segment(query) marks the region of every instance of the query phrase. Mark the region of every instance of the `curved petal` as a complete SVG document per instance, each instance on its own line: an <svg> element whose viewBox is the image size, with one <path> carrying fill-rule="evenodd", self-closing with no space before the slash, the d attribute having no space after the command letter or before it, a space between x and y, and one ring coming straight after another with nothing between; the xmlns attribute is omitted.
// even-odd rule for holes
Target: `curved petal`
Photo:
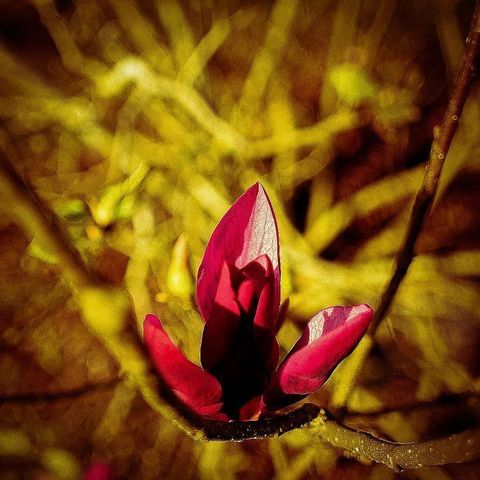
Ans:
<svg viewBox="0 0 480 480"><path fill-rule="evenodd" d="M298 341L283 361L275 373L266 394L266 401L267 405L283 406L298 400L320 388L340 361L350 353L368 329L373 313L372 309L366 304L346 307L341 306L331 307L321 311L310 320Z"/></svg>
<svg viewBox="0 0 480 480"><path fill-rule="evenodd" d="M233 265L240 270L250 262L262 255L267 254L273 264L275 282L276 316L280 299L280 272L278 231L275 216L266 192L260 184L256 183L245 192L226 213L215 229L210 239L198 272L196 295L198 305L203 318L207 323L211 318L213 313L214 295L218 288L223 262Z"/></svg>
<svg viewBox="0 0 480 480"><path fill-rule="evenodd" d="M174 392L181 401L199 415L214 416L219 413L222 407L222 390L219 382L215 377L188 360L184 355L171 341L158 318L150 313L144 320L144 339L157 371L163 380Z"/></svg>

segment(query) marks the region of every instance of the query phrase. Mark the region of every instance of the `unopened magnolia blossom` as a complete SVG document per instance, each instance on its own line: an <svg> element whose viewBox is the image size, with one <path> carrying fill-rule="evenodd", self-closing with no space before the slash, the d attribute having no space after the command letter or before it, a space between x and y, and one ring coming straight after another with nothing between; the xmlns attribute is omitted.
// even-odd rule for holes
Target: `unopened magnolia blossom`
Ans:
<svg viewBox="0 0 480 480"><path fill-rule="evenodd" d="M147 315L144 324L144 339L159 375L184 404L199 415L218 420L252 420L293 403L320 388L340 361L354 348L366 331L371 321L372 311L368 305L336 306L322 310L309 321L297 342L278 366L279 350L276 336L280 323L280 268L278 230L273 210L264 188L258 183L248 189L229 210L217 226L208 244L198 273L196 295L198 307L205 323L201 345L201 367L189 361L171 341L158 318L151 314Z"/></svg>

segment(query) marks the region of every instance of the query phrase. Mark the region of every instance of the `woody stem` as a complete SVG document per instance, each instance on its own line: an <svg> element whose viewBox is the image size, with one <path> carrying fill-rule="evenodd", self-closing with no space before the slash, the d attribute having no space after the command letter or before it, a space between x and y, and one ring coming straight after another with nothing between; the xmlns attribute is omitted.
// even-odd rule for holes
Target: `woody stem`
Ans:
<svg viewBox="0 0 480 480"><path fill-rule="evenodd" d="M430 210L437 191L438 184L444 163L455 135L464 106L470 92L480 59L480 0L477 0L474 11L461 63L454 84L448 105L440 126L435 127L433 140L423 181L416 195L410 216L407 232L401 248L396 258L394 266L394 272L382 295L380 303L376 309L367 335L352 356L352 361L350 367L351 374L342 386L343 397L336 405L344 407L374 343L372 340L378 328L388 313L397 292L416 254L415 249L416 242Z"/></svg>

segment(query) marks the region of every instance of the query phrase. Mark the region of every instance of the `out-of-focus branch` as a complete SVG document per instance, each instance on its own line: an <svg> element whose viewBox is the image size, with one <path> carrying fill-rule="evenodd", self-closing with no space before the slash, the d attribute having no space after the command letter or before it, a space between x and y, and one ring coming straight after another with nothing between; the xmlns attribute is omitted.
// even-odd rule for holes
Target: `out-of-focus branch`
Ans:
<svg viewBox="0 0 480 480"><path fill-rule="evenodd" d="M6 197L12 200L13 207L21 224L30 235L37 238L40 242L54 252L60 262L64 267L65 274L71 283L78 289L97 282L91 275L79 254L72 246L56 223L53 216L46 210L33 192L26 188L21 179L4 161L0 161L0 190L5 193Z"/></svg>
<svg viewBox="0 0 480 480"><path fill-rule="evenodd" d="M91 393L110 389L116 386L123 379L120 377L116 377L106 381L97 383L89 383L73 389L68 390L45 392L33 392L23 393L4 395L0 396L0 405L8 403L23 404L42 402L50 402L60 400L77 398Z"/></svg>
<svg viewBox="0 0 480 480"><path fill-rule="evenodd" d="M475 391L466 391L468 392L442 394L431 400L418 400L414 399L407 401L397 403L393 403L389 405L381 405L354 409L350 408L346 416L349 420L357 418L364 420L368 418L374 418L395 413L408 413L424 411L427 412L433 412L439 409L449 408L453 407L460 408L479 404L480 398L480 394Z"/></svg>
<svg viewBox="0 0 480 480"><path fill-rule="evenodd" d="M388 312L399 287L408 270L415 255L415 244L434 199L442 169L452 141L457 130L460 117L469 94L480 59L480 0L477 0L475 7L463 56L447 108L444 114L441 125L434 129L434 137L422 184L416 195L410 218L406 236L395 262L394 272L382 296L380 303L375 312L369 331L350 358L349 367L349 375L345 377L340 388L336 393L334 400L336 406L344 406L361 370L362 366L369 354L373 345L373 338L377 329Z"/></svg>
<svg viewBox="0 0 480 480"><path fill-rule="evenodd" d="M31 192L14 171L2 163L0 169L0 185L11 201L18 214L17 220L30 234L40 236L45 243L60 259L70 281L75 288L85 323L102 342L118 362L122 370L139 390L146 402L156 411L171 421L196 440L229 441L239 441L277 436L296 428L308 428L322 440L360 459L366 459L384 464L395 469L415 468L424 465L436 465L468 461L480 457L480 430L471 430L437 440L412 444L398 444L379 439L369 434L357 431L340 424L316 405L307 404L287 414L251 422L234 421L230 422L207 421L197 417L180 405L170 390L159 384L159 379L152 371L151 364L140 339L128 319L132 310L124 292L96 282L79 256L53 219L40 205L38 198Z"/></svg>
<svg viewBox="0 0 480 480"><path fill-rule="evenodd" d="M168 99L173 101L192 117L203 130L219 141L226 151L233 153L245 160L259 159L308 146L324 145L339 133L357 128L364 120L357 112L348 110L337 112L308 127L294 129L287 132L258 139L247 138L229 123L216 114L198 90L178 79L174 79L156 73L148 64L138 57L129 56L115 64L110 70L106 69L104 73L96 75L94 79L97 96L109 98L119 95L130 83L134 83L142 94L149 98ZM74 132L82 143L107 158L111 155L112 141L111 134L99 124L86 103L77 98L66 98L59 92L45 85L42 80L19 62L5 49L0 48L0 60L5 67L0 73L0 78L17 90L19 86L29 94L2 98L0 102L0 116L9 116L14 112L22 112L41 111L45 118L60 124L68 130ZM159 154L166 149L151 141L151 149L143 136L137 133L133 155L156 163L161 158L171 158L171 152L164 155Z"/></svg>
<svg viewBox="0 0 480 480"><path fill-rule="evenodd" d="M95 60L85 56L78 47L64 22L56 10L56 6L52 0L30 0L37 10L41 20L44 25L48 30L50 35L56 46L61 57L62 61L66 68L76 73L80 73L92 79L97 74L105 70L106 66Z"/></svg>
<svg viewBox="0 0 480 480"><path fill-rule="evenodd" d="M257 140L250 141L246 146L245 151L240 153L242 157L248 159L259 158L263 158L279 154L286 151L308 146L321 145L330 142L334 136L341 132L348 131L358 127L361 121L357 112L346 110L331 115L320 121L312 126L272 135L268 137Z"/></svg>
<svg viewBox="0 0 480 480"><path fill-rule="evenodd" d="M244 83L239 101L231 113L231 121L234 126L238 127L243 123L248 123L249 119L253 118L257 115L261 105L260 101L265 92L269 80L280 60L288 38L299 3L297 0L280 0L274 3L270 15L263 45L256 54L250 70ZM244 131L245 127L240 130Z"/></svg>
<svg viewBox="0 0 480 480"><path fill-rule="evenodd" d="M230 24L228 20L223 19L214 23L211 28L200 41L179 71L176 79L180 82L190 86L194 84L204 70L208 62L223 43L230 32Z"/></svg>
<svg viewBox="0 0 480 480"><path fill-rule="evenodd" d="M0 456L2 463L6 462L7 464L11 461L14 466L21 462L22 469L30 470L31 469L38 471L39 468L45 472L48 478L62 478L75 479L80 478L81 472L81 465L75 456L69 451L55 445L50 442L46 443L41 441L38 436L23 430L14 428L0 428Z"/></svg>
<svg viewBox="0 0 480 480"><path fill-rule="evenodd" d="M173 394L160 383L158 377L153 373L149 358L139 337L130 319L132 314L130 300L125 292L107 285L100 284L88 269L82 258L71 244L51 213L41 206L41 202L4 160L0 162L0 189L11 202L12 208L20 225L33 237L37 237L45 246L56 255L71 286L82 311L84 321L89 329L95 334L120 365L121 370L140 391L146 401L152 408L191 435L196 438L204 438L203 432L198 429L197 419L175 402Z"/></svg>

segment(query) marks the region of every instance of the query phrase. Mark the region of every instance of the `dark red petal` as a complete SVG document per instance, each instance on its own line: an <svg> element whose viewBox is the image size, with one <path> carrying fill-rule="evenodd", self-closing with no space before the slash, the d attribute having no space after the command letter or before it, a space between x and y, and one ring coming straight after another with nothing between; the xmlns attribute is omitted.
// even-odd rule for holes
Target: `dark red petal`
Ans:
<svg viewBox="0 0 480 480"><path fill-rule="evenodd" d="M201 359L202 365L205 369L209 370L215 366L225 355L235 338L239 327L240 317L240 308L236 300L236 295L232 283L231 273L229 268L225 262L222 267L212 309L212 314L209 320L205 325L202 338L201 351Z"/></svg>
<svg viewBox="0 0 480 480"><path fill-rule="evenodd" d="M265 283L260 293L254 319L254 324L256 327L270 331L274 336L275 324L274 312L275 308L275 286L273 281L272 266L268 257L265 257L267 262L265 272Z"/></svg>
<svg viewBox="0 0 480 480"><path fill-rule="evenodd" d="M259 259L265 261L265 282L259 296L258 302L254 318L254 334L257 345L267 371L271 372L276 368L278 360L279 352L278 344L275 336L276 332L275 327L276 314L275 309L275 287L273 280L272 266L269 257L265 256Z"/></svg>
<svg viewBox="0 0 480 480"><path fill-rule="evenodd" d="M243 281L240 285L238 289L237 298L238 303L244 312L250 312L251 308L253 307L253 303L255 299L256 283L253 279L248 279Z"/></svg>
<svg viewBox="0 0 480 480"><path fill-rule="evenodd" d="M240 409L239 418L240 420L245 421L258 420L264 406L263 401L262 395L258 395L250 400Z"/></svg>
<svg viewBox="0 0 480 480"><path fill-rule="evenodd" d="M240 270L233 266L223 268L218 289L225 292L223 296L229 299L221 308L219 299L214 305L214 309L218 311L218 315L213 315L205 325L202 346L202 363L205 369L214 375L222 385L224 402L223 410L232 418L239 418L240 408L252 398L261 394L264 390L278 362L278 346L275 338L274 313L274 278L272 265L268 255L262 255ZM234 309L227 312L226 308L235 297L236 291L236 304L240 313L239 317L227 319L227 313L231 314ZM230 288L220 288L228 279ZM219 325L215 334L212 327ZM231 275L224 273L227 269Z"/></svg>
<svg viewBox="0 0 480 480"><path fill-rule="evenodd" d="M340 361L350 353L365 333L370 323L374 311L367 305L363 304L355 306L344 307L340 306L331 307L321 311L309 321L300 338L281 364L273 376L271 386L267 389L266 400L267 404L283 406L311 393L320 388Z"/></svg>
<svg viewBox="0 0 480 480"><path fill-rule="evenodd" d="M167 386L171 388L182 402L200 415L211 416L218 414L222 407L222 389L216 378L187 359L184 355L172 342L165 331L160 321L155 315L149 314L144 321L144 340L158 373Z"/></svg>
<svg viewBox="0 0 480 480"><path fill-rule="evenodd" d="M255 259L264 254L268 255L273 265L275 286L275 316L278 311L278 307L280 300L280 271L278 233L275 216L267 195L263 187L258 183L251 187L238 199L221 220L215 229L208 244L198 273L196 294L198 306L206 323L212 318L214 306L213 292L217 292L223 263L234 265L237 269L241 269Z"/></svg>

